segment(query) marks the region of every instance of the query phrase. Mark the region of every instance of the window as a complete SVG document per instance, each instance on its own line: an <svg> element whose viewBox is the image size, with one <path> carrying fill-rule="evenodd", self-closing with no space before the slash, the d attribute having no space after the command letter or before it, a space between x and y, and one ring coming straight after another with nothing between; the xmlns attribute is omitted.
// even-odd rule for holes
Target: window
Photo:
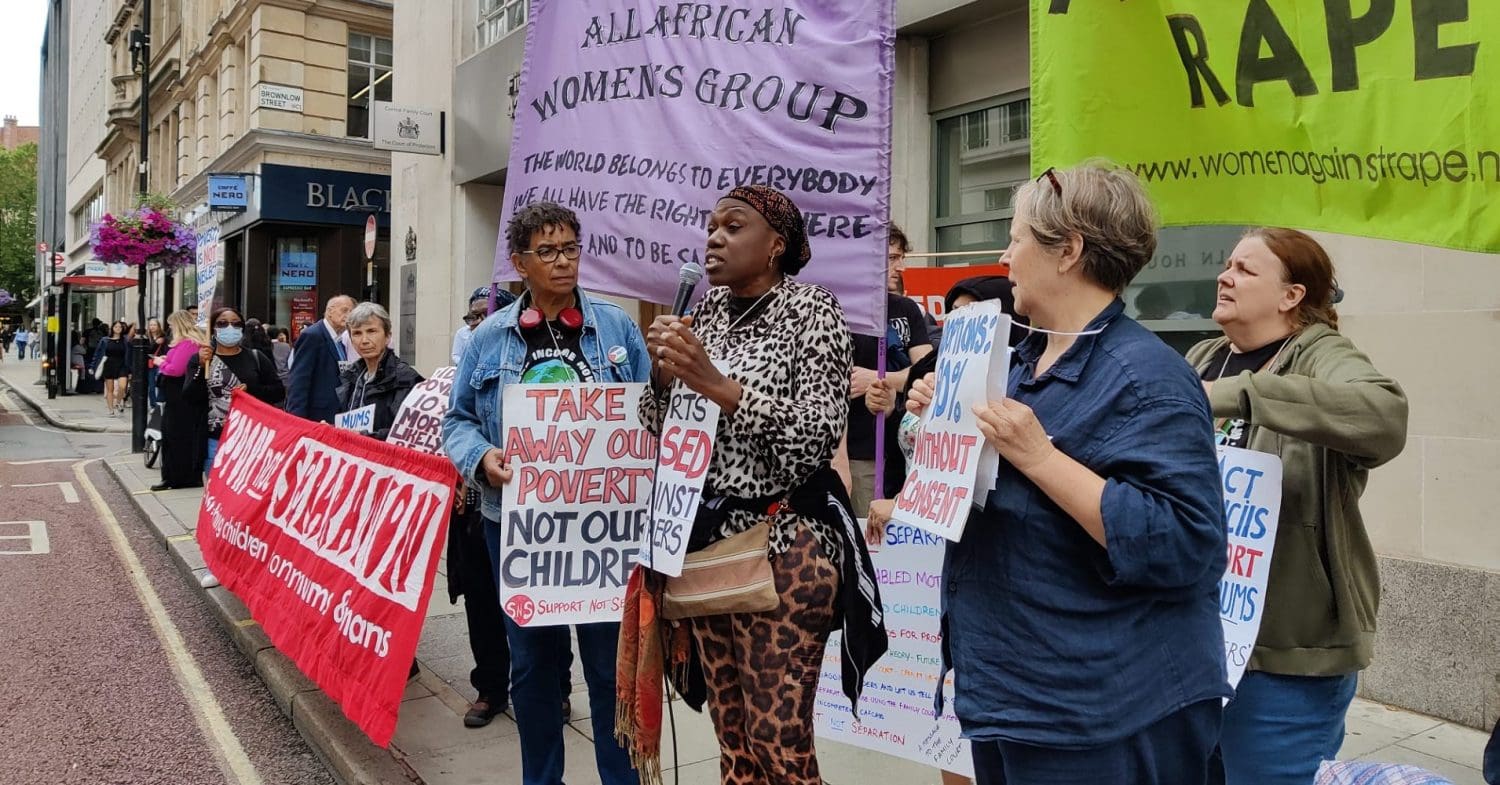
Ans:
<svg viewBox="0 0 1500 785"><path fill-rule="evenodd" d="M1011 215L1011 193L1029 177L1029 98L1020 98L944 113L936 118L935 150L937 250L942 252L999 251L1007 245ZM949 257L946 264L965 265L979 261L970 257Z"/></svg>
<svg viewBox="0 0 1500 785"><path fill-rule="evenodd" d="M391 76L393 63L391 39L351 32L348 41L348 86L347 137L370 138L372 101L390 101L392 96Z"/></svg>
<svg viewBox="0 0 1500 785"><path fill-rule="evenodd" d="M478 0L477 49L482 49L519 29L525 24L527 16L527 0Z"/></svg>
<svg viewBox="0 0 1500 785"><path fill-rule="evenodd" d="M74 233L76 238L86 238L90 234L92 226L101 221L105 212L104 206L105 202L102 190L94 192L84 207L74 212Z"/></svg>

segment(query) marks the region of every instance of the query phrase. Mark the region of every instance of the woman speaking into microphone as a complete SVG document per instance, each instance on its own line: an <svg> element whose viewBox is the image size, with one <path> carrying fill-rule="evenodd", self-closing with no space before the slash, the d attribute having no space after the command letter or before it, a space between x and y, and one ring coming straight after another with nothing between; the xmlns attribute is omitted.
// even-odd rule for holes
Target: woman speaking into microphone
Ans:
<svg viewBox="0 0 1500 785"><path fill-rule="evenodd" d="M851 615L865 620L849 639L859 641L878 624L856 607L858 591L841 590L841 577L866 575L870 567L840 480L830 465L846 423L853 344L839 303L827 290L791 279L812 259L801 212L786 195L761 185L736 188L718 201L708 219L705 268L712 287L690 317L659 316L645 337L654 364L653 391L642 398L642 423L660 432L672 386L677 382L717 404L721 410L707 482L687 548L690 564L694 554L765 531L767 544L746 547L775 582L770 611L738 612L705 608L687 615L693 639L721 752L721 779L727 784L809 785L822 782L814 750L813 719L818 677L829 632L843 625L849 635ZM660 682L661 660L632 662L631 639L650 644L654 629L630 630L632 608L661 597L640 598L641 574L634 575L621 651L622 675L634 669L639 692L622 706L621 736L632 740L632 752L643 773L656 770L656 750L641 741L660 714L637 721L624 710L660 700L649 692ZM682 635L667 656L686 656L687 642ZM862 657L854 657L856 671L869 667ZM665 593L670 607L673 584L669 579ZM691 703L698 683L684 690Z"/></svg>

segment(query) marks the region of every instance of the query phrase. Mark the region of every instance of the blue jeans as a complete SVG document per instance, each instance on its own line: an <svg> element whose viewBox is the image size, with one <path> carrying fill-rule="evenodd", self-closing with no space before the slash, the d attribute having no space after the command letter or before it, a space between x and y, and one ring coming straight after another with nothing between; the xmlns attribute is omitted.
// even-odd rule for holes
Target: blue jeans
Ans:
<svg viewBox="0 0 1500 785"><path fill-rule="evenodd" d="M1248 670L1225 711L1220 744L1223 778L1215 781L1230 785L1307 785L1313 781L1321 761L1335 759L1345 734L1345 716L1356 691L1357 674L1327 677L1286 676Z"/></svg>
<svg viewBox="0 0 1500 785"><path fill-rule="evenodd" d="M217 452L221 441L217 438L209 438L207 441L207 451L203 471L205 476L209 475Z"/></svg>
<svg viewBox="0 0 1500 785"><path fill-rule="evenodd" d="M522 753L523 785L562 785L564 770L564 731L561 705L565 694L560 686L567 677L565 671L571 650L568 626L522 627L506 616L505 625L511 653L511 702L519 732ZM620 630L618 622L575 625L583 670L588 689L597 769L602 785L638 785L640 779L630 763L628 752L615 741L616 659ZM485 520L485 537L498 588L499 578L501 526L495 521Z"/></svg>
<svg viewBox="0 0 1500 785"><path fill-rule="evenodd" d="M1050 748L1003 741L973 742L971 746L977 785L1059 785L1077 783L1096 785L1203 785L1208 774L1209 757L1220 727L1221 701L1216 698L1184 707L1131 736L1114 743L1088 748Z"/></svg>

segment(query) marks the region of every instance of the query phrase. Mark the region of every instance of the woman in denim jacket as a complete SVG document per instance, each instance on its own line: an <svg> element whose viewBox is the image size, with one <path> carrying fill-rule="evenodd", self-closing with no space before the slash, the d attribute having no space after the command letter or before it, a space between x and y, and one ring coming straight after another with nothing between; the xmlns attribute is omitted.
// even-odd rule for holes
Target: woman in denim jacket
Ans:
<svg viewBox="0 0 1500 785"><path fill-rule="evenodd" d="M519 300L489 317L477 328L460 361L443 425L444 449L462 476L481 491L485 533L492 565L498 565L501 534L501 488L511 478L514 467L506 463L501 449L503 428L502 389L509 383L646 382L651 365L642 336L633 320L618 305L590 300L577 286L580 263L579 221L572 211L552 203L536 203L517 212L506 229L511 261L529 290ZM567 626L522 628L507 617L505 624L511 650L511 699L520 733L524 785L561 785L564 753L561 681L570 646ZM596 760L603 785L634 785L639 781L626 753L615 740L615 660L620 624L600 623L575 626L589 694Z"/></svg>
<svg viewBox="0 0 1500 785"><path fill-rule="evenodd" d="M1156 215L1141 185L1129 171L1088 164L1068 171L1050 171L1017 191L1010 245L1001 260L1010 263L1016 313L1028 317L1035 332L1014 349L1005 399L974 402L981 432L1002 458L994 489L971 514L959 542L948 545L942 588L943 661L956 670L954 710L971 745L978 785L1203 785L1228 689L1217 586L1227 564L1223 498L1207 399L1193 370L1169 347L1126 315L1120 293L1154 255ZM930 404L932 388L925 380L910 392L914 409Z"/></svg>

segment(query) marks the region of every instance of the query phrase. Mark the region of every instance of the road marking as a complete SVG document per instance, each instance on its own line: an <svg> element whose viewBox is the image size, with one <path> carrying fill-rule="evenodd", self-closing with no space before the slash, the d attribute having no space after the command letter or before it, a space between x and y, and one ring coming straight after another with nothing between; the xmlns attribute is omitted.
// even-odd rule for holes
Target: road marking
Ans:
<svg viewBox="0 0 1500 785"><path fill-rule="evenodd" d="M10 487L17 488L35 488L56 486L60 489L65 502L74 504L79 503L80 500L76 489L71 482L54 482L50 483L17 484Z"/></svg>
<svg viewBox="0 0 1500 785"><path fill-rule="evenodd" d="M50 542L47 534L45 522L38 520L26 521L0 521L0 527L11 526L27 526L27 533L16 535L0 535L0 541L15 540L26 540L30 542L30 549L22 551L4 549L0 549L0 556L17 555L40 555L50 553Z"/></svg>
<svg viewBox="0 0 1500 785"><path fill-rule="evenodd" d="M235 627L243 629L258 623L253 619L243 619L235 622Z"/></svg>
<svg viewBox="0 0 1500 785"><path fill-rule="evenodd" d="M173 543L195 540L195 534L184 534L182 535L177 535L166 538L168 542Z"/></svg>
<svg viewBox="0 0 1500 785"><path fill-rule="evenodd" d="M54 463L71 463L78 459L70 458L55 458L53 459L40 459L20 461L10 461L6 462L8 465L23 466Z"/></svg>
<svg viewBox="0 0 1500 785"><path fill-rule="evenodd" d="M217 744L218 762L225 775L241 785L261 785L262 781L239 742L212 691L175 625L147 577L145 569L131 548L118 520L86 475L86 467L95 461L77 463L74 468L75 477L90 499L147 615L172 667L180 687L185 695L204 734Z"/></svg>

